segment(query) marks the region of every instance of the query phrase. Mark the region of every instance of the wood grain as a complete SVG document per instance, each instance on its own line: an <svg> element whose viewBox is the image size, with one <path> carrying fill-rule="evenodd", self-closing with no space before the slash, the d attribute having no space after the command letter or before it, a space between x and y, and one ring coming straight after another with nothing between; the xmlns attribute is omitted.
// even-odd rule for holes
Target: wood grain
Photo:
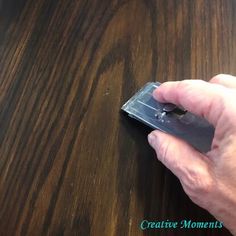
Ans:
<svg viewBox="0 0 236 236"><path fill-rule="evenodd" d="M215 220L209 214L192 203L184 193L177 179L164 166L157 162L154 154L147 142L148 129L120 114L120 107L135 91L148 81L158 81L190 79L202 79L207 80L217 73L227 73L236 74L236 2L232 0L103 0L36 0L0 0L0 235L135 235L230 235L225 229L183 230L154 230L142 232L138 226L143 219L156 221L189 219L202 221Z"/></svg>

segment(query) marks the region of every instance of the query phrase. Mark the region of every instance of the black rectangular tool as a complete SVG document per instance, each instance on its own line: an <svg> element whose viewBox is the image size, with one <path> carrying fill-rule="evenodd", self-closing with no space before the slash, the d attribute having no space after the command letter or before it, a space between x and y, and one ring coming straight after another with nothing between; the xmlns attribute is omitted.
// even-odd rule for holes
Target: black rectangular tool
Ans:
<svg viewBox="0 0 236 236"><path fill-rule="evenodd" d="M183 139L197 149L202 152L206 152L210 150L212 141L214 134L214 128L209 122L202 118L195 115L176 106L172 104L165 104L157 102L153 97L152 92L161 84L157 82L149 82L123 105L121 109L126 112L127 112L129 116L140 121L154 129L158 129L165 132L173 135Z"/></svg>

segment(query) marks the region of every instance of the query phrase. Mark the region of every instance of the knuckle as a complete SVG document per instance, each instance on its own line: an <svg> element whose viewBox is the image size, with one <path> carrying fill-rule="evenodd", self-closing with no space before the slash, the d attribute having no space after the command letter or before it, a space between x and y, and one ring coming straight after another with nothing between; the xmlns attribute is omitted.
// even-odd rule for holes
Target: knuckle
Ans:
<svg viewBox="0 0 236 236"><path fill-rule="evenodd" d="M200 178L194 178L194 179L186 184L187 183L184 184L182 183L184 190L191 200L196 204L206 209L210 203L211 200L214 193L214 187L213 183L210 179L202 178L200 181Z"/></svg>
<svg viewBox="0 0 236 236"><path fill-rule="evenodd" d="M171 141L165 141L167 142L162 142L159 147L158 154L159 152L159 159L167 168L171 170L175 170L176 171L181 169L181 162L178 162L176 158L174 158L176 147Z"/></svg>
<svg viewBox="0 0 236 236"><path fill-rule="evenodd" d="M163 142L159 144L158 150L159 156L162 162L165 162L167 156L169 152L168 149L169 151L169 144L167 142Z"/></svg>
<svg viewBox="0 0 236 236"><path fill-rule="evenodd" d="M206 195L212 193L214 189L214 186L213 181L210 175L208 174L203 174L199 171L195 171L195 170L189 173L185 182L186 188L189 193L192 197L200 195Z"/></svg>
<svg viewBox="0 0 236 236"><path fill-rule="evenodd" d="M210 82L215 83L219 83L221 80L223 76L224 78L225 74L218 74L216 75L210 79Z"/></svg>
<svg viewBox="0 0 236 236"><path fill-rule="evenodd" d="M168 158L171 154L170 142L168 141L164 142L161 142L161 143L158 148L160 150L158 150L160 161L164 164L166 164L170 162L170 158Z"/></svg>
<svg viewBox="0 0 236 236"><path fill-rule="evenodd" d="M177 87L178 91L181 91L181 93L179 93L179 96L183 96L184 93L186 97L187 97L191 95L192 97L192 92L195 88L193 84L193 83L197 81L185 80L181 80L183 81L179 81Z"/></svg>
<svg viewBox="0 0 236 236"><path fill-rule="evenodd" d="M189 89L190 85L190 81L188 80L181 80L183 81L179 81L178 84L178 88L180 91L184 90L184 91Z"/></svg>

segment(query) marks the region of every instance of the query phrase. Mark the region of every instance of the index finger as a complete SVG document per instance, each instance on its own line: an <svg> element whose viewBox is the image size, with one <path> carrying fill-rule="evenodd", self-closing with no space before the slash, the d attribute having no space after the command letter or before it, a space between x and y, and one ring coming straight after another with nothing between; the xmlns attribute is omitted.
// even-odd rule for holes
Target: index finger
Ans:
<svg viewBox="0 0 236 236"><path fill-rule="evenodd" d="M216 126L217 122L220 118L225 108L224 104L225 98L225 94L227 94L227 88L216 84L212 84L201 80L182 80L184 81L166 82L160 85L153 93L154 98L160 102L167 103L172 103L178 106L181 106L187 110L208 120L212 125Z"/></svg>

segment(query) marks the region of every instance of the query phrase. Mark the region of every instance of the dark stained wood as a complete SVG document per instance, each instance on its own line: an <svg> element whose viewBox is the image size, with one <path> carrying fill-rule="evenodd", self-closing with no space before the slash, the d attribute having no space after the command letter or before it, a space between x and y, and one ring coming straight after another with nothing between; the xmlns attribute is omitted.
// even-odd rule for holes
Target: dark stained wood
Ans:
<svg viewBox="0 0 236 236"><path fill-rule="evenodd" d="M120 107L135 91L148 81L160 81L190 79L208 79L219 73L227 73L236 74L236 2L232 0L101 0L36 0L0 0L0 235L113 235L209 235L230 235L225 229L183 230L154 230L142 232L138 226L143 219L156 221L189 219L203 221L215 220L209 214L192 203L184 193L177 179L162 165L156 159L154 153L148 144L146 136L150 130L120 114Z"/></svg>

